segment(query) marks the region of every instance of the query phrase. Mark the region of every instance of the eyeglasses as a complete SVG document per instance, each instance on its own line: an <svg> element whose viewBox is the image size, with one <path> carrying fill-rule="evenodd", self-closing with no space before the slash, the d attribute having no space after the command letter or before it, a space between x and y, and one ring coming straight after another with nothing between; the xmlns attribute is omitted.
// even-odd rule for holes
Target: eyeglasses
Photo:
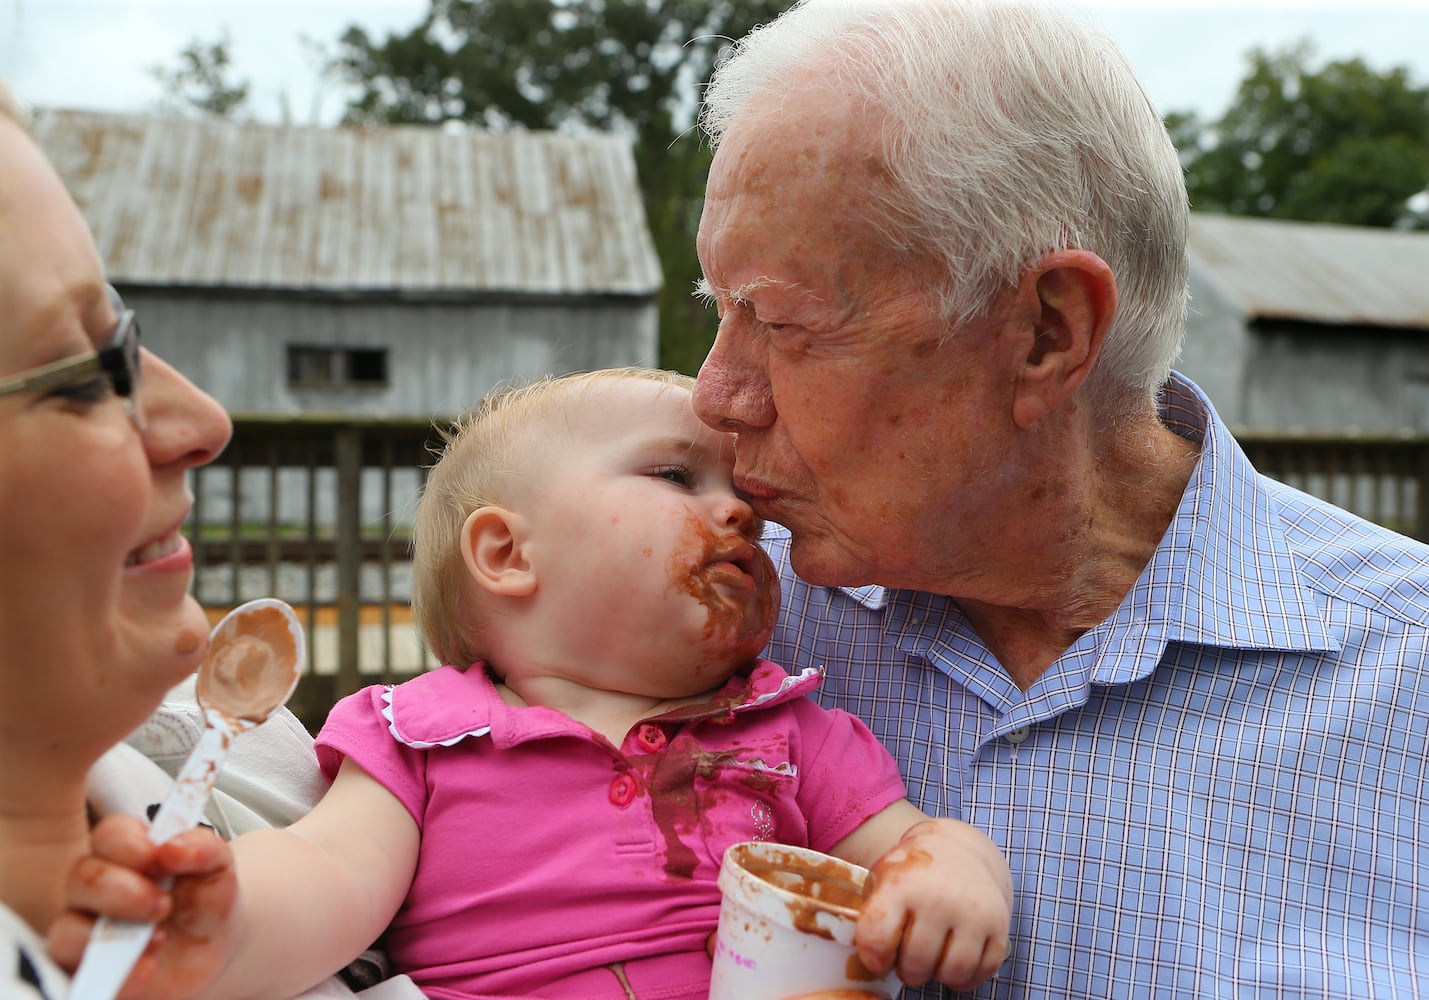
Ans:
<svg viewBox="0 0 1429 1000"><path fill-rule="evenodd" d="M22 392L48 389L80 382L100 373L107 377L115 394L124 400L128 413L138 426L140 420L135 398L140 374L140 331L134 311L125 307L122 299L112 286L106 286L117 317L115 328L108 345L102 348L35 368L0 380L0 397Z"/></svg>

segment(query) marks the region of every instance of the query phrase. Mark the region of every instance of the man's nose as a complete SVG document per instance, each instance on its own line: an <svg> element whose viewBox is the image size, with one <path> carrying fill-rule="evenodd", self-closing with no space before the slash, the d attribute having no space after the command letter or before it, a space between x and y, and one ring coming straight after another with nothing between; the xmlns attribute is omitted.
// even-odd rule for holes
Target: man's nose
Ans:
<svg viewBox="0 0 1429 1000"><path fill-rule="evenodd" d="M746 429L766 427L773 422L775 411L765 372L751 352L738 350L732 337L722 328L699 372L693 398L695 412L704 423L718 430L739 432Z"/></svg>

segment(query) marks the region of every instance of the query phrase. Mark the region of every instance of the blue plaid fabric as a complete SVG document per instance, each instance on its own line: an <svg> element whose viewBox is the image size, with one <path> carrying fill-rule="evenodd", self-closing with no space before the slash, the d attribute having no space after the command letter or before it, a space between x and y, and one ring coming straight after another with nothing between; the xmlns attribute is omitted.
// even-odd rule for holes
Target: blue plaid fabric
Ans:
<svg viewBox="0 0 1429 1000"><path fill-rule="evenodd" d="M823 701L861 715L899 760L913 800L932 814L961 817L989 833L1010 859L1016 886L1012 959L974 996L988 998L1429 997L1429 691L1424 664L1429 638L1429 548L1257 474L1198 388L1176 375L1163 396L1163 418L1177 432L1202 444L1201 458L1166 537L1118 611L1071 646L1025 694L1010 681L951 599L916 592L809 587L788 570L788 533L772 525L768 539L785 587L785 615L767 654L787 667L825 666ZM905 991L905 998L942 996L928 989Z"/></svg>

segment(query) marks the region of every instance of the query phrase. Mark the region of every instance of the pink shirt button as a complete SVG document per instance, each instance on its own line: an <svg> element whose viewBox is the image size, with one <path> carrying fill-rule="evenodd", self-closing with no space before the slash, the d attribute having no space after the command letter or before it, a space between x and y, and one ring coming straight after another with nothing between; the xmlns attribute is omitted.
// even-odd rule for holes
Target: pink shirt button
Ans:
<svg viewBox="0 0 1429 1000"><path fill-rule="evenodd" d="M635 779L630 774L620 774L612 782L609 789L609 799L615 805L621 807L627 806L635 797L637 788Z"/></svg>
<svg viewBox="0 0 1429 1000"><path fill-rule="evenodd" d="M647 751L659 751L667 745L667 738L663 729L658 725L647 723L643 723L638 727L636 736L637 740Z"/></svg>

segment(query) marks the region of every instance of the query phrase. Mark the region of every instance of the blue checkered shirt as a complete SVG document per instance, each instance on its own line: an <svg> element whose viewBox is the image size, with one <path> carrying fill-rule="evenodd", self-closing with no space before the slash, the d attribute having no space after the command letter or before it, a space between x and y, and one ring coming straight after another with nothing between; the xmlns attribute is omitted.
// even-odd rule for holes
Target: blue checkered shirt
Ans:
<svg viewBox="0 0 1429 1000"><path fill-rule="evenodd" d="M913 801L932 814L961 817L989 833L1010 859L1016 890L1011 960L973 996L991 998L1429 997L1429 690L1424 665L1429 638L1429 548L1257 474L1198 388L1175 375L1162 400L1163 420L1178 433L1201 444L1201 457L1175 516L1148 566L1115 612L1069 647L1025 694L1014 685L951 599L918 592L809 587L788 570L788 533L771 525L770 552L782 569L786 613L767 654L787 667L826 666L823 701L862 716L900 762ZM904 998L940 996L941 990L909 990Z"/></svg>

